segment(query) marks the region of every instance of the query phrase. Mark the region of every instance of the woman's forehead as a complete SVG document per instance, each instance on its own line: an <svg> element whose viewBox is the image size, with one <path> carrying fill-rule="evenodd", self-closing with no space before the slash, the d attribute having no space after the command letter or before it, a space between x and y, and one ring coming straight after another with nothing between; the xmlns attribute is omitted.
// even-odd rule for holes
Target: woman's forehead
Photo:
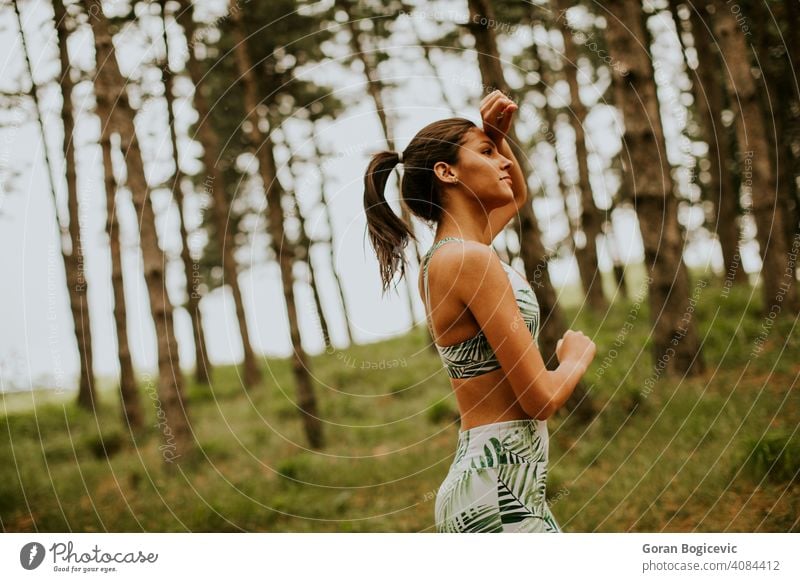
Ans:
<svg viewBox="0 0 800 582"><path fill-rule="evenodd" d="M467 138L464 143L469 144L476 145L485 140L489 139L488 135L481 129L476 127L472 127L467 132Z"/></svg>

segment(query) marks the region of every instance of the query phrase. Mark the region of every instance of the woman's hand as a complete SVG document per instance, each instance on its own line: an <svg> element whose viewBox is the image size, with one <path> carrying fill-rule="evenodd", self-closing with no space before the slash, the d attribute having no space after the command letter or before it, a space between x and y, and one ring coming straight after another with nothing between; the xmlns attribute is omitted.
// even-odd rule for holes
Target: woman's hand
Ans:
<svg viewBox="0 0 800 582"><path fill-rule="evenodd" d="M566 361L578 361L586 370L596 354L596 346L593 341L586 336L580 331L567 330L562 338L558 340L556 348L556 354L560 364Z"/></svg>
<svg viewBox="0 0 800 582"><path fill-rule="evenodd" d="M496 90L491 93L482 99L480 107L481 117L484 125L483 130L498 147L506 137L506 135L510 128L513 114L518 108L516 104L500 90Z"/></svg>

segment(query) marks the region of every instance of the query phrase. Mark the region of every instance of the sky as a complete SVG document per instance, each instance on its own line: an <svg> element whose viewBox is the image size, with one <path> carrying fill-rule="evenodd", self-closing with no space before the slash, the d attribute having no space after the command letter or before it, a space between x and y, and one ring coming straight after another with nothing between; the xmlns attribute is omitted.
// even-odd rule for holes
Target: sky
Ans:
<svg viewBox="0 0 800 582"><path fill-rule="evenodd" d="M43 147L31 104L20 110L0 112L0 330L0 392L38 388L76 389L78 358ZM325 124L317 134L331 156L324 164L324 184L334 222L336 268L342 280L356 343L370 343L408 332L412 324L404 289L381 296L377 262L367 238L363 202L363 176L370 154L385 147L375 110L365 91L363 75L332 60L302 71L303 78L333 86L337 96L350 105L346 113ZM118 373L109 258L105 228L106 211L97 120L90 110L94 99L88 82L79 83L73 99L79 109L74 137L78 151L78 189L96 375L112 378ZM403 81L387 100L387 108L396 121L397 142L402 149L426 123L451 115L430 75L409 33L410 16L400 20L393 60L382 71ZM240 276L254 351L274 358L292 354L278 264L263 264L257 251L242 250L245 266ZM154 371L156 359L155 337L137 247L135 215L126 193L122 192L120 214L130 344L136 369ZM686 110L678 84L685 81L673 34L658 35L655 50L662 76L659 92L670 160L678 164L688 145L679 138ZM238 361L242 354L232 299L228 291L214 290L200 302L209 354L213 365ZM602 169L620 148L614 110L596 106L586 122L595 199L599 206L606 205L617 187L613 179L604 177ZM531 154L535 170L531 191L543 191L533 202L547 246L562 238L566 229L551 150L545 145ZM164 98L148 100L136 119L150 183L163 181L173 172ZM24 25L37 84L55 78L59 72L50 4L36 1L22 3ZM473 50L457 56L439 56L439 74L452 101L459 107L458 115L478 122L480 78ZM169 292L174 304L182 301L184 290L176 212L168 191L154 193L160 239L172 258L167 275ZM60 208L66 209L59 88L53 83L39 90L46 119L47 149L54 164ZM0 59L0 91L19 90L19 83L28 84L16 22L10 9L0 14L0 43L8 48ZM157 55L161 44L146 42L138 33L114 38L123 74L142 79L154 91L163 90L144 65ZM345 347L344 321L324 245L315 246L312 255L334 346ZM187 79L178 83L177 116L182 171L200 173L199 150L187 133L196 116ZM312 355L324 350L310 288L300 279L294 286L304 347ZM318 203L321 181L320 172L312 172L297 183L298 198L313 238L326 233ZM626 263L643 260L637 223L630 211L614 213L617 243ZM694 266L710 262L718 272L722 270L719 248L709 236L701 236L686 250L686 262ZM189 314L177 307L175 318L182 367L188 370L195 365ZM85 29L71 35L69 49L73 65L90 71L94 55L91 34ZM574 259L552 261L549 267L556 288L576 283L578 274ZM308 132L301 122L289 120L282 129L295 147L308 147ZM198 226L203 210L200 195L188 193L186 212L189 232ZM224 2L199 2L198 16L208 21L224 15ZM465 5L455 2L441 4L438 16L466 21ZM750 272L758 268L757 247L751 242L743 247L743 266ZM409 273L414 291L416 323L424 322L424 308L416 290L416 267ZM558 126L559 147L569 146L574 134L566 121ZM417 222L421 253L429 248L434 233ZM421 13L413 19L425 39L434 32L432 23ZM509 50L529 40L521 30L506 41ZM517 126L522 137L537 123L531 114ZM593 103L598 97L590 87L582 87L583 103ZM172 49L172 70L182 70L181 51ZM600 244L600 269L610 270L610 258ZM688 170L678 172L681 188L688 192ZM170 33L172 47L183 41L176 25ZM204 237L192 235L189 246L197 253ZM144 22L153 35L159 35L157 18ZM511 71L508 79L522 79L525 72ZM563 82L553 87L557 95L568 89ZM281 179L289 182L286 168L280 169Z"/></svg>

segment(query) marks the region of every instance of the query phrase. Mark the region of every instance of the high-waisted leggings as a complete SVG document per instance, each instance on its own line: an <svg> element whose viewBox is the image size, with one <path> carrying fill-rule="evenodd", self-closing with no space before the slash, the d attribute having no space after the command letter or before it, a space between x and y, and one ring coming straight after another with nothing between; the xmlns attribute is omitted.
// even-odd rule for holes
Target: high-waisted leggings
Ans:
<svg viewBox="0 0 800 582"><path fill-rule="evenodd" d="M435 503L436 530L440 532L562 532L551 512L545 497L549 446L549 439L546 421L530 419L505 421L479 426L458 433L456 454L445 479L438 490Z"/></svg>

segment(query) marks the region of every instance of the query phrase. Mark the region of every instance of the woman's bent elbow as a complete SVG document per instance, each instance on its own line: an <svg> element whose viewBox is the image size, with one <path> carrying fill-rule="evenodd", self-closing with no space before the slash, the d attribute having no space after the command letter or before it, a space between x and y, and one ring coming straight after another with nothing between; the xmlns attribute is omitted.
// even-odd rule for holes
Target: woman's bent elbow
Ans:
<svg viewBox="0 0 800 582"><path fill-rule="evenodd" d="M522 405L529 416L537 420L546 420L555 414L560 407L556 401L556 396L557 390L553 382L552 372L548 372L547 382L543 384L538 384L535 388L531 387L528 392L529 399Z"/></svg>
<svg viewBox="0 0 800 582"><path fill-rule="evenodd" d="M524 408L526 413L532 418L539 420L546 420L552 416L555 412L552 401L546 403L537 405L529 405Z"/></svg>

